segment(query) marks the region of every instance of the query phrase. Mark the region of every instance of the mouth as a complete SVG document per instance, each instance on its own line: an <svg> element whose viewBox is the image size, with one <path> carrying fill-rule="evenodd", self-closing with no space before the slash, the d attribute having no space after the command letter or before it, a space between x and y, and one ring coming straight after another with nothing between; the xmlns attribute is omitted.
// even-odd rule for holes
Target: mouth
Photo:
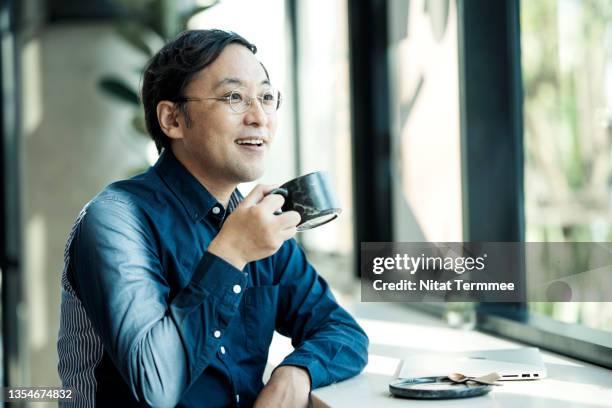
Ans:
<svg viewBox="0 0 612 408"><path fill-rule="evenodd" d="M234 141L236 144L243 148L251 150L260 150L264 148L266 144L265 139L260 137L246 137L244 138L240 138Z"/></svg>

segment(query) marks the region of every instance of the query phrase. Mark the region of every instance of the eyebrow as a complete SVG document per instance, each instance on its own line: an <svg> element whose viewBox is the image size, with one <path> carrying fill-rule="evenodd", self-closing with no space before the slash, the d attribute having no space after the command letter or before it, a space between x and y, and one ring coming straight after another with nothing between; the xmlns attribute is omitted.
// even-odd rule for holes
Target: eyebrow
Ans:
<svg viewBox="0 0 612 408"><path fill-rule="evenodd" d="M215 85L213 89L216 90L222 86L228 84L243 86L244 82L237 78L233 77L228 77L230 78L225 78L220 81ZM268 79L264 79L261 83L260 85L270 85L270 81Z"/></svg>

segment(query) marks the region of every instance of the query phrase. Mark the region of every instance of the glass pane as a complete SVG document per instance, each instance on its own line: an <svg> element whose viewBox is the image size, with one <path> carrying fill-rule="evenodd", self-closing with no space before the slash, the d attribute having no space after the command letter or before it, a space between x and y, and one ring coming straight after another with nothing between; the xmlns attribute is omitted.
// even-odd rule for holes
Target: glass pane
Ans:
<svg viewBox="0 0 612 408"><path fill-rule="evenodd" d="M560 0L556 1L521 1L521 38L524 90L525 199L526 241L606 242L612 238L612 53L612 3L608 0L581 1L577 0ZM529 304L530 309L569 323L578 323L599 329L612 330L612 303L538 303Z"/></svg>
<svg viewBox="0 0 612 408"><path fill-rule="evenodd" d="M340 289L346 288L354 275L353 254L353 223L350 112L349 69L347 6L346 0L314 0L305 2L297 2L298 30L298 64L297 68L300 127L299 131L300 173L304 174L319 170L328 172L343 211L338 219L318 228L300 233L300 237L318 271L336 287Z"/></svg>
<svg viewBox="0 0 612 408"><path fill-rule="evenodd" d="M461 192L460 141L457 18L456 1L410 1L396 0L389 3L389 16L392 42L390 57L393 122L393 143L394 241L463 241Z"/></svg>

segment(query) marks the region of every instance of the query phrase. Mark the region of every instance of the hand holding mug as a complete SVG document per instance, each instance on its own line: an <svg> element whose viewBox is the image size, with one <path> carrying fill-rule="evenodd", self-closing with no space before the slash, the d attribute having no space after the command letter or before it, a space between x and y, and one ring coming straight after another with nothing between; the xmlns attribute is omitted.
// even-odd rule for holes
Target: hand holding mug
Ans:
<svg viewBox="0 0 612 408"><path fill-rule="evenodd" d="M278 250L285 240L292 238L296 232L301 219L299 213L295 211L287 211L275 216L275 212L283 206L285 200L283 196L278 194L271 194L275 186L257 185L226 219L219 233L209 245L208 251L222 258L240 270L249 262L265 258L272 255Z"/></svg>

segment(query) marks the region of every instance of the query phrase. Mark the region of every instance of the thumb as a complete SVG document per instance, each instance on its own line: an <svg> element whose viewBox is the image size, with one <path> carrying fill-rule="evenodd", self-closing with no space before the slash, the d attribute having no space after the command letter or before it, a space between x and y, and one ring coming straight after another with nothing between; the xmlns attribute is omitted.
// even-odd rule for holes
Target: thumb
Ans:
<svg viewBox="0 0 612 408"><path fill-rule="evenodd" d="M241 204L249 207L258 204L269 192L278 187L277 185L271 185L257 184L251 191L243 200Z"/></svg>

